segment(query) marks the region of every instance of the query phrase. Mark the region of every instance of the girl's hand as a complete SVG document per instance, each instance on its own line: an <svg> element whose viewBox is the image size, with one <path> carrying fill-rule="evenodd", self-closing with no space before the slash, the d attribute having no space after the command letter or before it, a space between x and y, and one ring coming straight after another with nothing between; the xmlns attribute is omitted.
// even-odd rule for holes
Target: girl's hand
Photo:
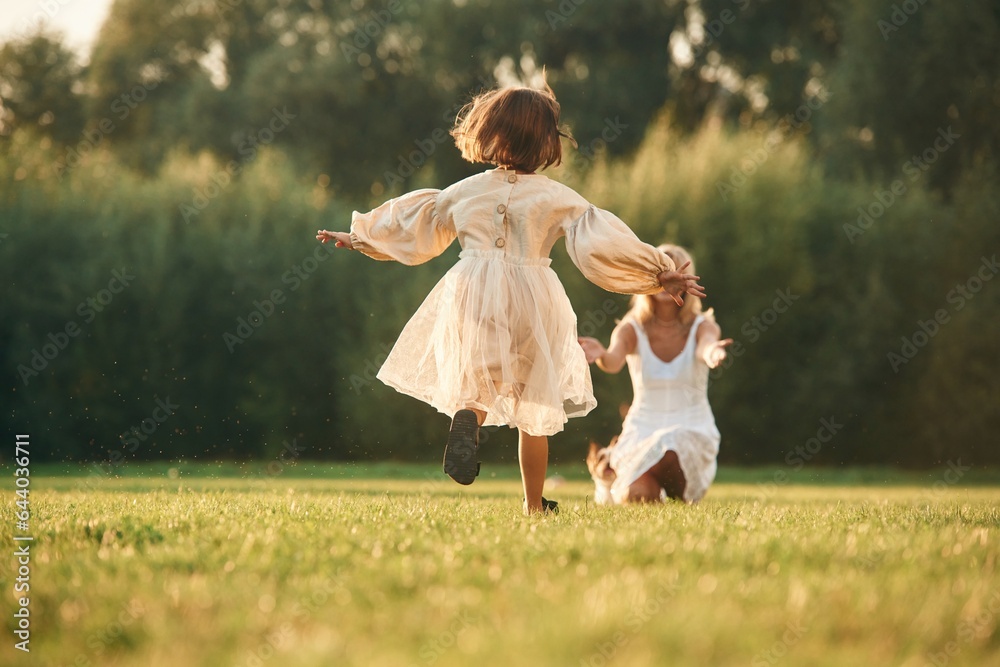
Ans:
<svg viewBox="0 0 1000 667"><path fill-rule="evenodd" d="M319 230L316 236L317 240L324 244L331 240L335 241L335 246L339 248L344 248L353 250L353 246L349 233L339 232L333 232L325 230Z"/></svg>
<svg viewBox="0 0 1000 667"><path fill-rule="evenodd" d="M703 354L703 359L710 369L715 369L724 361L727 355L726 348L734 342L732 338L715 341L706 348Z"/></svg>
<svg viewBox="0 0 1000 667"><path fill-rule="evenodd" d="M664 289L673 299L678 306L683 306L682 294L686 293L703 298L707 296L702 287L696 282L701 279L697 275L682 273L691 264L687 261L684 265L672 271L664 271L657 275L660 284Z"/></svg>
<svg viewBox="0 0 1000 667"><path fill-rule="evenodd" d="M605 347L597 339L590 337L579 337L578 341L585 353L586 359L588 364L593 363L600 359L607 351Z"/></svg>

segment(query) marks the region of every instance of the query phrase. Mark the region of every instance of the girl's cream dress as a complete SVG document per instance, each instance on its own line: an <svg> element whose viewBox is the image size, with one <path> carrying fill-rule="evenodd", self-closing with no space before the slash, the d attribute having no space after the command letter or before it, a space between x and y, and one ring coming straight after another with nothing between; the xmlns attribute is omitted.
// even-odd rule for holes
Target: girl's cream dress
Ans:
<svg viewBox="0 0 1000 667"><path fill-rule="evenodd" d="M576 318L566 293L550 265L549 253L558 239L565 236L569 256L587 279L612 292L646 295L660 291L657 274L673 268L667 255L640 240L619 218L590 204L575 191L543 176L496 169L463 180L443 190L421 189L389 201L367 214L353 213L351 237L354 248L375 259L417 265L441 254L457 236L461 248L460 260L445 274L404 328L377 377L387 385L426 402L449 417L462 408L476 408L487 413L484 425L509 425L534 435L551 435L561 431L568 418L585 415L595 407L589 368L577 339Z"/></svg>

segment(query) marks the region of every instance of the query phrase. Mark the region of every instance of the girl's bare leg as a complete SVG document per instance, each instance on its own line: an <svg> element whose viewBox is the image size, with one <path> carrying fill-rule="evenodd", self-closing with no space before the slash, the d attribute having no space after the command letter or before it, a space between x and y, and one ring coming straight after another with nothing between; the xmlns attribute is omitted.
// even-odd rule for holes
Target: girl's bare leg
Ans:
<svg viewBox="0 0 1000 667"><path fill-rule="evenodd" d="M547 436L533 436L519 429L519 447L518 452L525 502L525 513L530 514L543 511L542 492L546 476L548 455L548 443Z"/></svg>

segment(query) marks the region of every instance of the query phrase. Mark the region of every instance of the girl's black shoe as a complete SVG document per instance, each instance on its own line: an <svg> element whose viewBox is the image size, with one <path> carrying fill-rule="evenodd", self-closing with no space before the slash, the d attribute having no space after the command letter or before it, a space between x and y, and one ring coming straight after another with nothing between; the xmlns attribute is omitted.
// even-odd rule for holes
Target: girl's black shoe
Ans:
<svg viewBox="0 0 1000 667"><path fill-rule="evenodd" d="M444 472L457 482L464 485L469 485L473 483L480 470L480 463L477 459L479 426L476 414L472 410L464 409L458 411L454 416L444 454L443 465Z"/></svg>
<svg viewBox="0 0 1000 667"><path fill-rule="evenodd" d="M542 508L543 513L559 514L558 502L546 499L547 498L542 497ZM526 503L526 499L523 498L521 502Z"/></svg>

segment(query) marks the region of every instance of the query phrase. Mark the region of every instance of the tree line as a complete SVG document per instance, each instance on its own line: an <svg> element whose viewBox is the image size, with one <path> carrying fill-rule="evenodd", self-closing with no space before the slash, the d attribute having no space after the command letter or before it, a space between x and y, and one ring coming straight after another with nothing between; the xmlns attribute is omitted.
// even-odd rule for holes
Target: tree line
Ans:
<svg viewBox="0 0 1000 667"><path fill-rule="evenodd" d="M691 246L723 328L739 342L709 390L723 435L722 462L928 465L951 460L996 464L996 360L998 214L997 177L1000 8L995 2L939 4L741 0L562 2L246 1L172 3L117 0L86 62L44 29L0 46L0 249L4 291L0 359L7 383L3 421L11 432L33 427L51 459L269 458L295 443L305 458L437 458L441 417L372 380L380 358L457 251L418 268L377 264L316 249L311 231L347 226L350 214L414 187L442 187L483 167L463 164L446 134L457 109L481 88L516 80L537 82L543 66L579 146L553 175L624 218L643 238ZM607 440L620 426L618 404L629 399L627 377L595 377L600 408L553 442L554 457L574 459L590 437ZM554 264L584 325L605 338L627 303L586 283L557 247ZM486 456L511 458L511 447L486 447Z"/></svg>

